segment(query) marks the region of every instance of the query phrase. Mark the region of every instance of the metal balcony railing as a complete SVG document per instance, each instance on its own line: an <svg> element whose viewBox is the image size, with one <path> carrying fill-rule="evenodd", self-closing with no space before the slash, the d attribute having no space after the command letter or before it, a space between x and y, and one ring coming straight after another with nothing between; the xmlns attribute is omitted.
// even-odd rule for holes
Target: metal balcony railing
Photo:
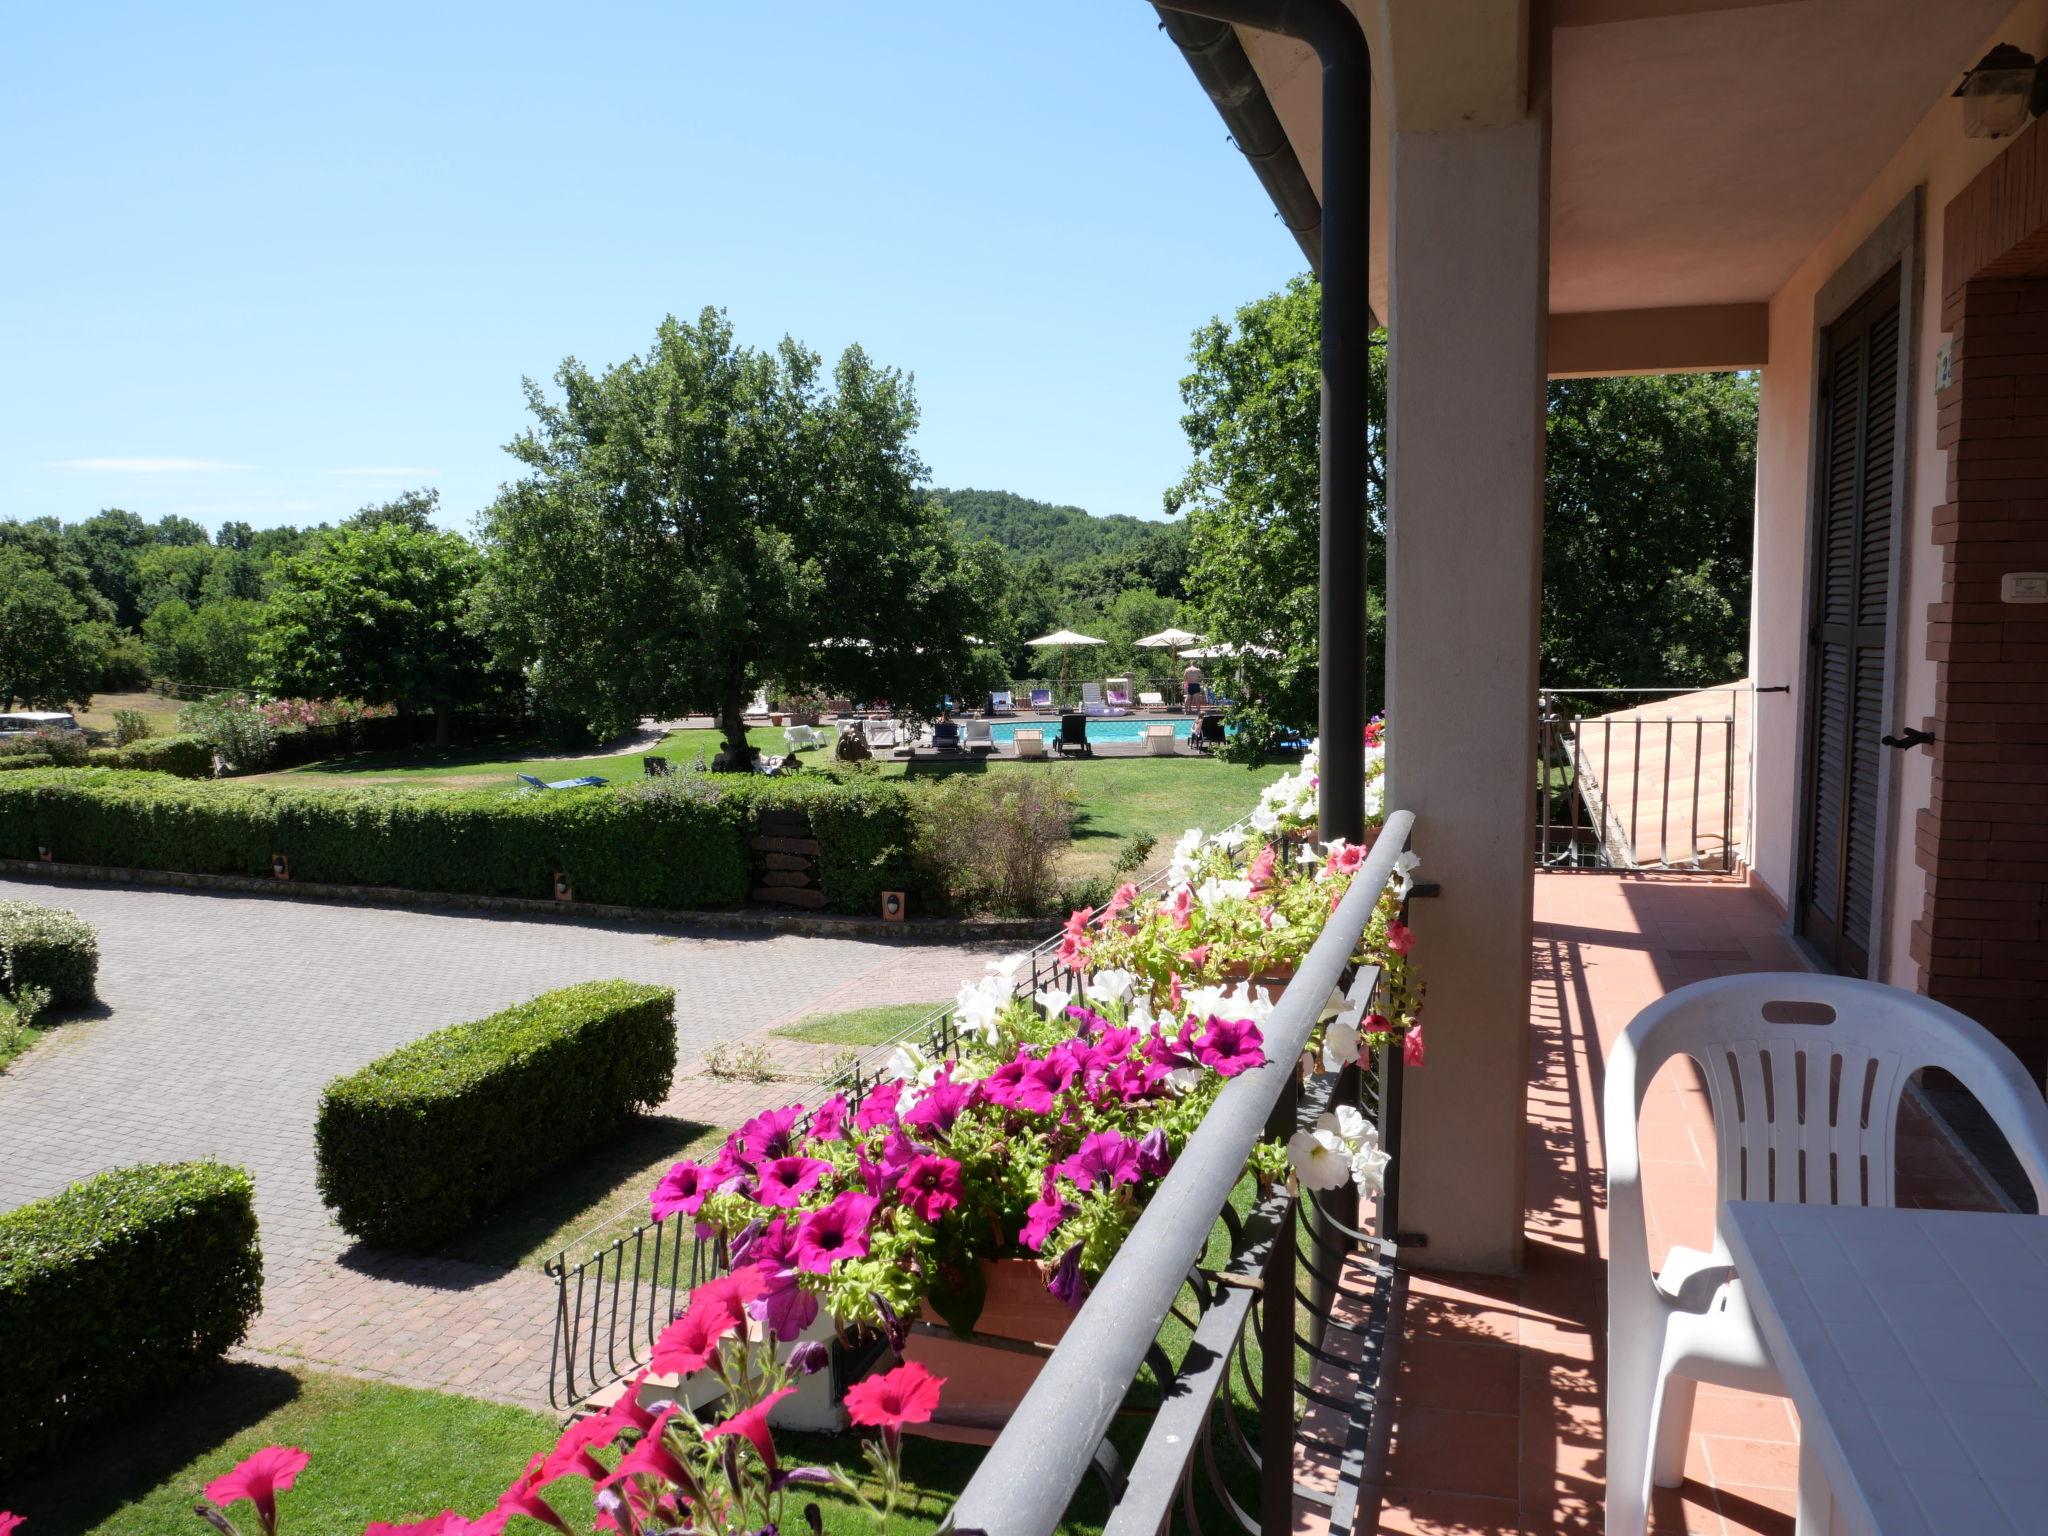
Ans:
<svg viewBox="0 0 2048 1536"><path fill-rule="evenodd" d="M1398 1155L1373 1211L1361 1216L1348 1189L1307 1197L1290 1184L1266 1192L1242 1215L1251 1152L1262 1136L1288 1134L1338 1097L1353 1095L1380 1122L1383 1144L1399 1151L1399 1052L1382 1052L1369 1085L1355 1071L1302 1078L1301 1057L1334 989L1368 997L1379 984L1370 967L1353 972L1352 957L1413 825L1408 812L1390 815L1366 863L1266 1023L1267 1065L1229 1081L968 1485L943 1529L999 1536L1052 1536L1092 1469L1111 1499L1104 1536L1150 1536L1174 1527L1276 1536L1294 1529L1297 1500L1323 1506L1336 1531L1355 1526L1392 1292ZM1306 1461L1330 1472L1306 1484L1297 1473ZM1163 1339L1190 1333L1175 1360ZM1215 1262L1219 1230L1228 1250Z"/></svg>

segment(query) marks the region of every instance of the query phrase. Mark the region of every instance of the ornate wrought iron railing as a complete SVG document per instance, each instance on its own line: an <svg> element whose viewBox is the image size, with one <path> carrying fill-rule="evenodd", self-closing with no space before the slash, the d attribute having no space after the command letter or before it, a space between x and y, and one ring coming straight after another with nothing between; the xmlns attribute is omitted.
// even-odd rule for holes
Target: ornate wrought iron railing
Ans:
<svg viewBox="0 0 2048 1536"><path fill-rule="evenodd" d="M574 1240L543 1266L556 1288L549 1380L550 1403L564 1410L639 1369L662 1329L687 1306L690 1289L723 1270L723 1254L716 1244L698 1239L691 1224L651 1219L612 1239L593 1244L585 1237ZM952 1054L960 1040L953 1005L947 1003L861 1055L821 1086L845 1094L854 1107L885 1074L888 1060L897 1046L914 1041L934 1060ZM1019 994L1057 988L1076 991L1085 978L1057 960L1062 935L1055 934L1026 951L1016 977ZM1136 882L1141 893L1158 888L1168 872L1165 866ZM1231 824L1218 835L1248 834L1249 817Z"/></svg>
<svg viewBox="0 0 2048 1536"><path fill-rule="evenodd" d="M1362 1212L1349 1189L1304 1195L1292 1182L1246 1204L1251 1151L1263 1135L1286 1135L1348 1097L1379 1122L1384 1146L1399 1148L1400 1053L1380 1052L1371 1074L1302 1072L1303 1053L1334 989L1365 998L1380 985L1372 968L1352 969L1353 954L1413 826L1410 815L1397 811L1265 1026L1268 1064L1229 1082L963 1493L945 1528L994 1536L1051 1536L1093 1468L1110 1496L1104 1536L1150 1536L1169 1529L1274 1536L1294 1530L1299 1505L1319 1505L1336 1531L1370 1526L1373 1512L1360 1509L1394 1284L1399 1157L1379 1198Z"/></svg>

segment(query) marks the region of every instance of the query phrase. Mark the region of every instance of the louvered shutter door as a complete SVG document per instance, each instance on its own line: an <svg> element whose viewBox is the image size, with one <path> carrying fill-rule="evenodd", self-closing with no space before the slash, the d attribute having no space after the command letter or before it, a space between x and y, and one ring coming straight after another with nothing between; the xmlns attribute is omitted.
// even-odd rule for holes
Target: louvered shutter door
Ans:
<svg viewBox="0 0 2048 1536"><path fill-rule="evenodd" d="M1868 968L1867 941L1878 894L1876 859L1880 737L1887 694L1884 635L1890 595L1899 314L1895 274L1829 330L1823 407L1811 671L1806 841L1800 892L1801 931L1844 973L1861 974Z"/></svg>

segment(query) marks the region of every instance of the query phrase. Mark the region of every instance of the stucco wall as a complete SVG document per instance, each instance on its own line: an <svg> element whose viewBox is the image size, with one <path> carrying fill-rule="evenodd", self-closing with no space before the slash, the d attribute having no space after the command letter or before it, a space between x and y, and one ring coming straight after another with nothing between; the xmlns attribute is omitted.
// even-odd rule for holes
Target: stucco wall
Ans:
<svg viewBox="0 0 2048 1536"><path fill-rule="evenodd" d="M1936 448L1935 370L1941 342L1940 260L1943 208L2006 144L1963 137L1960 102L1943 97L1931 110L1877 179L1771 300L1770 363L1763 375L1759 437L1751 676L1759 686L1790 684L1792 693L1759 695L1754 726L1755 873L1784 906L1791 907L1799 835L1798 754L1805 699L1808 519L1812 468L1815 307L1821 289L1916 186L1922 188L1922 227L1904 520L1905 560L1896 610L1899 631L1888 729L1935 713L1935 678L1925 645L1926 606L1940 596L1941 556L1930 534L1930 510L1945 500L1946 456ZM1911 923L1921 912L1924 876L1913 859L1915 813L1928 805L1932 764L1924 751L1906 751L1894 757L1882 952L1875 964L1880 979L1906 987L1916 980L1909 945ZM2027 0L1983 43L2010 42L2040 55L2048 48L2048 0Z"/></svg>

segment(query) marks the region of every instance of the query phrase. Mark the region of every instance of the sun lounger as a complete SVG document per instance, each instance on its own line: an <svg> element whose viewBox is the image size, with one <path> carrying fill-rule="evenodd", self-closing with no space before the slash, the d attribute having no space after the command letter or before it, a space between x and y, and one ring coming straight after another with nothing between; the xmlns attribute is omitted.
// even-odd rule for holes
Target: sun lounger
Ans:
<svg viewBox="0 0 2048 1536"><path fill-rule="evenodd" d="M985 720L967 722L964 743L966 749L970 752L992 752L995 746L990 726Z"/></svg>
<svg viewBox="0 0 2048 1536"><path fill-rule="evenodd" d="M1177 739L1173 726L1166 723L1153 723L1144 728L1144 743L1148 755L1177 755Z"/></svg>
<svg viewBox="0 0 2048 1536"><path fill-rule="evenodd" d="M1029 696L1031 707L1035 709L1049 709L1052 704L1052 693L1050 689L1032 689Z"/></svg>
<svg viewBox="0 0 2048 1536"><path fill-rule="evenodd" d="M1033 729L1021 729L1015 732L1013 739L1016 755L1020 758L1042 758L1046 756L1044 731Z"/></svg>
<svg viewBox="0 0 2048 1536"><path fill-rule="evenodd" d="M609 782L604 778L597 776L586 776L558 781L544 782L535 776L523 773L515 775L525 786L534 791L557 790L584 787L603 786Z"/></svg>
<svg viewBox="0 0 2048 1536"><path fill-rule="evenodd" d="M1104 701L1101 685L1092 681L1081 684L1081 701L1084 708L1091 706L1101 707Z"/></svg>
<svg viewBox="0 0 2048 1536"><path fill-rule="evenodd" d="M1128 690L1122 687L1112 686L1106 691L1106 699L1109 706L1119 709L1128 709L1130 701Z"/></svg>
<svg viewBox="0 0 2048 1536"><path fill-rule="evenodd" d="M865 724L865 736L871 749L887 749L896 747L899 743L895 723L887 720L872 720Z"/></svg>
<svg viewBox="0 0 2048 1536"><path fill-rule="evenodd" d="M953 721L940 721L933 727L932 748L940 753L957 754L960 750L960 726Z"/></svg>
<svg viewBox="0 0 2048 1536"><path fill-rule="evenodd" d="M817 729L807 726L791 726L784 730L786 745L792 753L819 748L825 745L825 739Z"/></svg>
<svg viewBox="0 0 2048 1536"><path fill-rule="evenodd" d="M1191 737L1190 743L1197 752L1207 752L1224 743L1227 737L1221 712L1212 710L1202 714Z"/></svg>
<svg viewBox="0 0 2048 1536"><path fill-rule="evenodd" d="M1060 734L1054 744L1056 752L1061 756L1074 755L1093 757L1093 747L1087 733L1088 716L1081 713L1069 713L1061 715Z"/></svg>
<svg viewBox="0 0 2048 1536"><path fill-rule="evenodd" d="M1140 706L1147 709L1159 709L1165 707L1165 702L1162 692L1155 690L1149 690L1140 692L1139 698Z"/></svg>
<svg viewBox="0 0 2048 1536"><path fill-rule="evenodd" d="M1001 690L990 694L990 711L1006 713L1014 711L1014 702L1012 693L1008 690Z"/></svg>

